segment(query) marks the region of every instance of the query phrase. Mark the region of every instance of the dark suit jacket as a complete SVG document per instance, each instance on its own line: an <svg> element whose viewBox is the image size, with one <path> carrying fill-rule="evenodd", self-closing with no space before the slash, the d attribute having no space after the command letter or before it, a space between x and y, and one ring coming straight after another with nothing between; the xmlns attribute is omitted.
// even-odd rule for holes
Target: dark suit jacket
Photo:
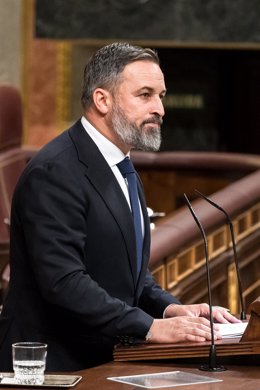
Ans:
<svg viewBox="0 0 260 390"><path fill-rule="evenodd" d="M133 223L129 207L122 191L113 173L95 144L79 122L46 145L28 165L20 179L14 194L11 215L11 270L10 289L1 315L0 326L0 370L11 370L11 343L19 341L42 341L48 343L47 370L79 370L111 359L113 346L120 341L135 343L144 338L155 316L160 318L166 306L178 301L156 285L147 268L149 257L150 242L149 223L141 183L139 183L139 193L145 221L145 231L142 269L138 280L136 274L135 243Z"/></svg>

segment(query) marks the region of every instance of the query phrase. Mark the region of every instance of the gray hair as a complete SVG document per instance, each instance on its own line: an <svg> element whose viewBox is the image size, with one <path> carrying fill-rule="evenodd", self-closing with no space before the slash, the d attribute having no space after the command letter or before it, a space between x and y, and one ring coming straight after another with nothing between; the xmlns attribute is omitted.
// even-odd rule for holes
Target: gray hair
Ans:
<svg viewBox="0 0 260 390"><path fill-rule="evenodd" d="M112 94L115 87L121 80L120 76L127 64L132 63L132 62L144 60L153 62L159 65L159 58L156 52L149 48L144 48L137 46L133 46L128 43L118 42L120 43L113 43L100 48L90 59L85 68L84 73L83 90L81 100L82 104L85 109L89 107L93 102L92 98L94 90L97 88L103 88L109 90Z"/></svg>

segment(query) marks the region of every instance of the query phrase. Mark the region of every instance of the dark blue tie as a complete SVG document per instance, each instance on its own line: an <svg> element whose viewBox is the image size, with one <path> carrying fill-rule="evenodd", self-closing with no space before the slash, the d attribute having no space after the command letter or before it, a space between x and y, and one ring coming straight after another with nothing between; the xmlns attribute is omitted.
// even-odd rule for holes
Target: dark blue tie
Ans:
<svg viewBox="0 0 260 390"><path fill-rule="evenodd" d="M142 261L143 239L141 217L139 203L138 193L137 186L137 179L135 170L133 165L130 159L127 157L119 163L117 165L123 177L127 179L128 184L128 188L131 206L134 223L135 231L136 242L137 256L137 277L141 269Z"/></svg>

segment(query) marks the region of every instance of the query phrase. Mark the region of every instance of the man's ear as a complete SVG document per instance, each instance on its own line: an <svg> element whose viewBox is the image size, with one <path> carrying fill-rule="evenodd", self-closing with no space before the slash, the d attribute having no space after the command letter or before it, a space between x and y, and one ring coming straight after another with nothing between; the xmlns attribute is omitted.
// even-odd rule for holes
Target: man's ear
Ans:
<svg viewBox="0 0 260 390"><path fill-rule="evenodd" d="M93 94L93 101L96 107L99 112L105 115L109 110L111 106L111 95L107 90L100 88L96 88Z"/></svg>

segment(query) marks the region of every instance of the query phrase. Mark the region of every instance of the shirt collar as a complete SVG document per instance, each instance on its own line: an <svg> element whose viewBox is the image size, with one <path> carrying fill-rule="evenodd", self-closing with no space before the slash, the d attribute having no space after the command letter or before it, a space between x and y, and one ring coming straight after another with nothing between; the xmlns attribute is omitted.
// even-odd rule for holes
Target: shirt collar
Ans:
<svg viewBox="0 0 260 390"><path fill-rule="evenodd" d="M92 126L90 122L83 116L82 115L81 122L84 128L88 134L90 136L97 146L110 167L114 166L125 158L125 156L123 152L114 144L104 136L96 129Z"/></svg>

